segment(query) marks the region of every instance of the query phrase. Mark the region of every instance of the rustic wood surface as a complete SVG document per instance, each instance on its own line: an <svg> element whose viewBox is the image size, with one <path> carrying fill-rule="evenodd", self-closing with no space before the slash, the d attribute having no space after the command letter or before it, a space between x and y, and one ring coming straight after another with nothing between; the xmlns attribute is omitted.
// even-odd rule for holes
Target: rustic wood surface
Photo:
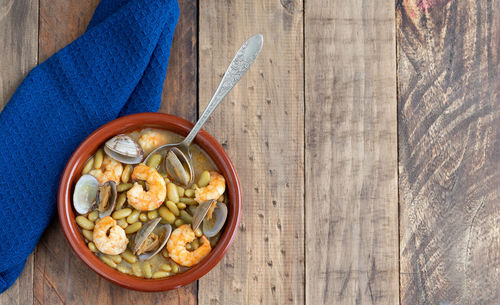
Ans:
<svg viewBox="0 0 500 305"><path fill-rule="evenodd" d="M181 19L175 33L161 110L194 121L207 104L235 51L245 39L257 32L265 35L264 49L258 60L205 126L223 145L237 167L244 193L243 215L237 239L222 262L197 283L166 293L141 293L120 288L105 281L80 262L68 246L56 219L47 230L19 280L0 297L0 304L410 304L496 304L500 296L500 194L500 147L499 59L500 41L499 25L500 5L498 1L418 0L379 1L301 0L212 1L180 0ZM0 0L0 107L4 106L27 72L83 33L99 0Z"/></svg>
<svg viewBox="0 0 500 305"><path fill-rule="evenodd" d="M499 1L402 1L397 5L398 71L399 164L401 285L401 304L498 304L500 297L500 137L499 64L500 36L499 27L500 5Z"/></svg>
<svg viewBox="0 0 500 305"><path fill-rule="evenodd" d="M24 0L0 0L0 111L4 107L19 84L29 71L37 64L38 52L37 48L38 26L38 4L36 1ZM10 289L0 295L0 304L33 304L33 254L27 260L25 268L20 277Z"/></svg>
<svg viewBox="0 0 500 305"><path fill-rule="evenodd" d="M304 206L303 147L304 143L303 126L303 26L302 1L297 1L284 4L277 1L258 1L236 0L229 3L222 1L200 1L199 102L201 110L206 106L234 54L245 40L257 32L264 35L264 48L256 63L226 98L222 105L211 118L206 127L223 145L231 157L238 171L243 190L243 215L237 240L219 265L199 281L198 304L304 304Z"/></svg>
<svg viewBox="0 0 500 305"><path fill-rule="evenodd" d="M305 235L306 257L306 304L399 304L398 277L398 207L397 184L397 148L395 22L394 2L390 0L380 1L327 1L315 0L306 1L305 16L305 70L306 80L305 95L306 99L305 128L306 144L305 151L306 203L305 207L306 221Z"/></svg>

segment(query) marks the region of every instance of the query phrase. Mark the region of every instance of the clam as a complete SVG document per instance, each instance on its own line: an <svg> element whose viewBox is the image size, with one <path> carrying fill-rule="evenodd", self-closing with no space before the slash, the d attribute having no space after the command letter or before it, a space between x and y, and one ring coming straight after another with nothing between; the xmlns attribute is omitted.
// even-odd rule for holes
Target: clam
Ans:
<svg viewBox="0 0 500 305"><path fill-rule="evenodd" d="M179 156L182 156L182 152L175 146L168 151L166 155L164 165L165 163L165 169L168 175L176 181L185 186L191 185L191 174L189 174L193 171L189 168L191 164L183 159L186 157L180 159ZM182 159L188 168L188 171L181 161Z"/></svg>
<svg viewBox="0 0 500 305"><path fill-rule="evenodd" d="M73 195L73 205L76 211L80 214L85 214L91 210L94 206L99 188L99 182L94 176L87 174L81 176L77 183L76 182L75 189Z"/></svg>
<svg viewBox="0 0 500 305"><path fill-rule="evenodd" d="M137 232L134 240L133 253L138 256L140 260L147 260L151 258L161 251L166 244L169 238L172 231L172 227L168 224L160 225L159 224L161 217L159 217L152 220L147 223Z"/></svg>
<svg viewBox="0 0 500 305"><path fill-rule="evenodd" d="M110 180L104 183L103 185L99 186L96 198L96 203L100 218L102 218L111 215L116 205L117 196L117 192L116 183Z"/></svg>
<svg viewBox="0 0 500 305"><path fill-rule="evenodd" d="M211 200L203 203L198 207L193 216L193 220L192 225L194 231L203 223L202 230L205 236L210 237L217 235L220 231L224 225L227 218L227 212L228 214L227 206L223 203L215 200Z"/></svg>
<svg viewBox="0 0 500 305"><path fill-rule="evenodd" d="M120 162L127 164L137 164L141 162L144 156L144 153L140 145L130 137L126 135L120 134L110 139L105 143L104 150L108 156Z"/></svg>

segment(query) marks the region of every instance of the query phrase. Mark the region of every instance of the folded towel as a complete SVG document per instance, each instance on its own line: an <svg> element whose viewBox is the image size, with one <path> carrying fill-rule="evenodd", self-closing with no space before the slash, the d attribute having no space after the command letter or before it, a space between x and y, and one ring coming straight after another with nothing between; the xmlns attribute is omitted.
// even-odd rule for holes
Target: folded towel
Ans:
<svg viewBox="0 0 500 305"><path fill-rule="evenodd" d="M0 116L0 224L0 292L4 291L13 284L23 269L26 259L32 252L56 210L56 197L60 176L67 161L80 142L97 128L119 116L133 113L158 111L173 33L179 14L177 0L102 0L85 34L32 70L16 91Z"/></svg>

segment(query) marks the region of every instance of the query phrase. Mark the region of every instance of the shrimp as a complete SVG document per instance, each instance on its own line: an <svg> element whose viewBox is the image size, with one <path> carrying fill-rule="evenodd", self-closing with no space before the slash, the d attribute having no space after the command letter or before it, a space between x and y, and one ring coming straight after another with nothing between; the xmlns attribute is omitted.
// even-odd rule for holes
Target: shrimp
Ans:
<svg viewBox="0 0 500 305"><path fill-rule="evenodd" d="M166 136L158 131L148 130L141 134L141 135L138 140L139 145L141 146L145 154L146 155L147 155L153 150L165 144L168 142Z"/></svg>
<svg viewBox="0 0 500 305"><path fill-rule="evenodd" d="M225 191L225 180L223 176L217 172L211 170L210 175L210 179L209 183L206 187L195 189L195 200L199 203L214 199L218 199Z"/></svg>
<svg viewBox="0 0 500 305"><path fill-rule="evenodd" d="M98 221L95 226L93 232L93 241L95 245L99 251L105 254L113 255L117 255L125 251L127 247L129 241L123 228L119 226L113 218L109 216L106 216Z"/></svg>
<svg viewBox="0 0 500 305"><path fill-rule="evenodd" d="M198 263L206 256L210 253L211 249L210 243L204 234L201 238L203 244L199 246L196 250L192 251L188 251L186 248L186 244L192 242L195 238L195 234L190 225L186 224L180 226L172 232L170 237L167 243L167 250L171 259L177 263L181 265L186 267L190 267Z"/></svg>
<svg viewBox="0 0 500 305"><path fill-rule="evenodd" d="M158 173L156 169L147 166L143 164L140 164L135 167L132 174L132 178L135 180L144 180L148 183L149 190L145 191L140 184L136 182L132 188L127 193L128 203L136 209L143 211L147 211L156 209L162 204L166 197L166 184L164 178Z"/></svg>
<svg viewBox="0 0 500 305"><path fill-rule="evenodd" d="M90 170L92 171L88 172L98 180L100 184L104 184L106 182L111 180L118 184L119 184L120 180L123 170L123 165L119 162L113 159L106 155L103 160L101 167L102 168Z"/></svg>

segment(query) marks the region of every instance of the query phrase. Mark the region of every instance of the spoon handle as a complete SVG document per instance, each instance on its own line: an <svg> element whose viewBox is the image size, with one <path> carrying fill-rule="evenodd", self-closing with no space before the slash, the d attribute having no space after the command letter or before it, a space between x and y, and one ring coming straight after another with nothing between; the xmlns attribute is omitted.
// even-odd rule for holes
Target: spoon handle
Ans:
<svg viewBox="0 0 500 305"><path fill-rule="evenodd" d="M189 146L194 139L201 128L219 104L241 78L254 62L261 50L263 43L263 36L260 34L256 34L247 40L238 51L229 66L212 98L199 119L193 128L183 142L185 145Z"/></svg>

